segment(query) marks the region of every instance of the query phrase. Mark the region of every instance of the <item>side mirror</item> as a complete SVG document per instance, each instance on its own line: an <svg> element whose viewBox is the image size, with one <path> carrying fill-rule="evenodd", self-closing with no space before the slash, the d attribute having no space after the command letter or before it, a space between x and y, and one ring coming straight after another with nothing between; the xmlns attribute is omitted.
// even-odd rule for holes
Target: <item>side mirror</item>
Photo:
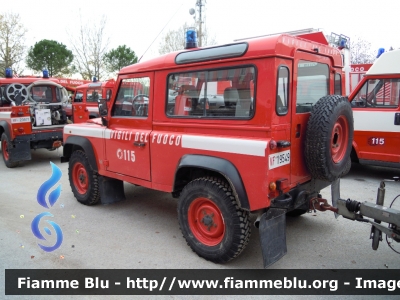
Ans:
<svg viewBox="0 0 400 300"><path fill-rule="evenodd" d="M107 126L108 125L108 121L106 117L107 117L108 113L107 100L102 98L100 99L98 99L98 106L99 114L101 118L102 124L103 126Z"/></svg>
<svg viewBox="0 0 400 300"><path fill-rule="evenodd" d="M110 101L112 94L112 92L109 88L106 93L106 101Z"/></svg>
<svg viewBox="0 0 400 300"><path fill-rule="evenodd" d="M98 105L99 115L102 117L104 117L108 115L107 99L100 98L102 99L98 99Z"/></svg>

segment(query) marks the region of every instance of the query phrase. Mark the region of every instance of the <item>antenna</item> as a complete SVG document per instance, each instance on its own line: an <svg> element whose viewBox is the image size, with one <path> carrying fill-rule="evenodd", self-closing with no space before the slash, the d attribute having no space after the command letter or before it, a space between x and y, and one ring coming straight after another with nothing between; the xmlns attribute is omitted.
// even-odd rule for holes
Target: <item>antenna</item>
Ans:
<svg viewBox="0 0 400 300"><path fill-rule="evenodd" d="M171 18L162 29L152 42L142 55L139 59L138 62L139 63L142 58L148 50L152 45L154 42L166 27L177 13L180 9L182 7L183 3L181 5Z"/></svg>

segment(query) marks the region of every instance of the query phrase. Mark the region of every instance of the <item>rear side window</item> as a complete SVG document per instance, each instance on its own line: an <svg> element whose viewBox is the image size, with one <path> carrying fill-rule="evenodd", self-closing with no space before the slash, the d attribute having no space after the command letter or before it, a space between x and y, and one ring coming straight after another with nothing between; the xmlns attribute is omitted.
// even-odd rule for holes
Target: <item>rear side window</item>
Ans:
<svg viewBox="0 0 400 300"><path fill-rule="evenodd" d="M329 68L327 64L320 63L302 60L300 60L298 64L297 84L296 97L296 112L299 113L310 112L314 104L322 97L328 95L329 91Z"/></svg>
<svg viewBox="0 0 400 300"><path fill-rule="evenodd" d="M396 107L399 105L400 91L400 79L370 79L365 82L363 86L352 101L352 106L371 107Z"/></svg>
<svg viewBox="0 0 400 300"><path fill-rule="evenodd" d="M334 82L334 94L337 95L341 95L342 93L342 86L341 75L339 73L335 73Z"/></svg>
<svg viewBox="0 0 400 300"><path fill-rule="evenodd" d="M286 115L288 111L289 95L289 69L285 66L280 66L278 70L277 92L276 99L276 113L279 115Z"/></svg>
<svg viewBox="0 0 400 300"><path fill-rule="evenodd" d="M240 118L250 118L254 115L255 67L251 66L240 67L214 70L207 70L170 74L168 77L167 110L166 112L167 116L175 116L191 118L227 118L231 119Z"/></svg>

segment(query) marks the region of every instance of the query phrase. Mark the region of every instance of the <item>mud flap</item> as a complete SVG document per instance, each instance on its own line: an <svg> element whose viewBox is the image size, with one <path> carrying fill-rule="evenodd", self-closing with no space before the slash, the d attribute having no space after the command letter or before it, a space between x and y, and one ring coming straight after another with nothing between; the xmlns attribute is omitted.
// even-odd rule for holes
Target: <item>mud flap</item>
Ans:
<svg viewBox="0 0 400 300"><path fill-rule="evenodd" d="M268 267L283 257L287 253L286 238L286 209L270 208L266 213L262 214L259 225L260 238L263 258L264 268Z"/></svg>
<svg viewBox="0 0 400 300"><path fill-rule="evenodd" d="M14 146L9 148L9 161L12 162L24 161L31 160L31 151L30 144L29 140L19 139L17 139L12 143L13 145Z"/></svg>
<svg viewBox="0 0 400 300"><path fill-rule="evenodd" d="M100 199L102 204L109 204L125 200L123 181L107 177L101 176L99 176L99 181Z"/></svg>

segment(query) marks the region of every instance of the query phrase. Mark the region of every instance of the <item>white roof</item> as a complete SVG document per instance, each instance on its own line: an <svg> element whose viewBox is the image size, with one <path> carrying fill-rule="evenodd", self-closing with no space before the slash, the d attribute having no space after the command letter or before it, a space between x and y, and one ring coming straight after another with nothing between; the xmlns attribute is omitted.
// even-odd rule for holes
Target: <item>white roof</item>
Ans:
<svg viewBox="0 0 400 300"><path fill-rule="evenodd" d="M367 72L366 75L372 75L393 74L400 74L400 50L392 50L394 51L385 52L375 61L371 67Z"/></svg>

